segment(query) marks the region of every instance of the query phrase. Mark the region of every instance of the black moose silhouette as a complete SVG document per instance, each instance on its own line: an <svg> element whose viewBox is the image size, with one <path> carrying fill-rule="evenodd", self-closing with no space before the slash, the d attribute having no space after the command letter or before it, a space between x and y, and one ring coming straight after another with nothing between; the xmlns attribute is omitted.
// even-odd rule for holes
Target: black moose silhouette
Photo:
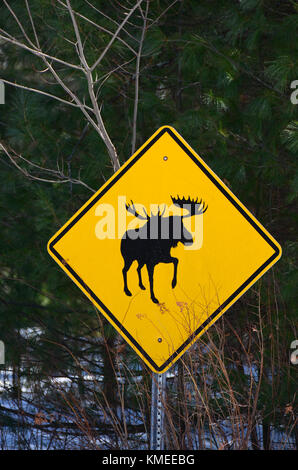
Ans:
<svg viewBox="0 0 298 470"><path fill-rule="evenodd" d="M204 202L196 200L181 198L175 198L171 196L173 204L189 212L185 215L164 217L165 207L162 214L159 209L156 215L150 214L149 216L143 208L144 215L138 213L132 201L128 206L126 203L126 210L138 218L147 222L142 227L126 231L121 241L121 253L125 263L123 268L124 290L127 296L132 296L127 284L127 273L132 263L136 260L139 264L137 269L139 280L139 287L144 290L145 288L142 281L141 272L142 267L146 265L149 277L151 298L154 303L159 303L154 293L153 281L154 267L160 263L173 263L174 267L174 275L172 281L172 289L177 285L177 275L178 259L171 256L171 249L177 246L180 241L184 245L191 245L193 241L192 235L185 227L183 223L183 218L203 214L208 209Z"/></svg>

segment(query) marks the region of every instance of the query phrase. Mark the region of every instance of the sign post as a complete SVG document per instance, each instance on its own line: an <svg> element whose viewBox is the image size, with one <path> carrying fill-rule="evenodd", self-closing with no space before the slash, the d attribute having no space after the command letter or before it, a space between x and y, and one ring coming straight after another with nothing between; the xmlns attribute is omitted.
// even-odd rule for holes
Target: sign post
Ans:
<svg viewBox="0 0 298 470"><path fill-rule="evenodd" d="M150 442L150 450L164 450L164 440L165 436L164 429L165 407L164 408L166 393L166 373L162 374L154 373L153 372L152 377L151 419Z"/></svg>

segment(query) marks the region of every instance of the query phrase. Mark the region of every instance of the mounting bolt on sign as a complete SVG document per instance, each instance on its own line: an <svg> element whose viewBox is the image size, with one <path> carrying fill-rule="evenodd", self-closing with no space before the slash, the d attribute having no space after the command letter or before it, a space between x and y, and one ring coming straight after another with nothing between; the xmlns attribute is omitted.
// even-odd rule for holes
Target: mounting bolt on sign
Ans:
<svg viewBox="0 0 298 470"><path fill-rule="evenodd" d="M166 126L159 129L71 218L51 239L48 244L49 253L59 265L80 288L155 373L162 373L168 370L201 335L281 257L281 247L270 234L188 144L173 128Z"/></svg>

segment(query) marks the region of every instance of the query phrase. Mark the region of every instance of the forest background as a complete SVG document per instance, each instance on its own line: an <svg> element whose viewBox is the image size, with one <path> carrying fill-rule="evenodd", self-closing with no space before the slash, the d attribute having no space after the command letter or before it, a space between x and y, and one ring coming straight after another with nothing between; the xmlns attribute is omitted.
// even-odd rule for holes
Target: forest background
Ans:
<svg viewBox="0 0 298 470"><path fill-rule="evenodd" d="M166 449L274 449L297 448L297 366L290 361L291 345L297 338L297 283L298 109L296 88L298 84L298 5L296 1L258 0L118 0L107 1L71 0L2 0L0 8L0 78L5 87L5 104L0 104L0 339L5 343L5 364L0 366L0 449L84 449L147 448L150 425L151 373L102 316L52 261L46 251L46 242L155 130L166 124L175 127L190 144L279 242L284 250L281 260L236 303L179 361L167 376L166 421Z"/></svg>

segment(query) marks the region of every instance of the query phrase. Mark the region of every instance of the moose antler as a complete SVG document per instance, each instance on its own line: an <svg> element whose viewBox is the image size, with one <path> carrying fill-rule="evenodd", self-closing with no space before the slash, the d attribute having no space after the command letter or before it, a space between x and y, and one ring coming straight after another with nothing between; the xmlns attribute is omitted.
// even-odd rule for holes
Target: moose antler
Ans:
<svg viewBox="0 0 298 470"><path fill-rule="evenodd" d="M180 198L177 194L177 198L171 196L171 197L173 204L183 209L185 209L189 211L189 213L182 217L190 217L196 215L200 215L206 212L208 205L205 205L205 201L204 203L201 198L199 201L197 197L197 199L192 199L189 197L188 199L184 198Z"/></svg>
<svg viewBox="0 0 298 470"><path fill-rule="evenodd" d="M144 207L143 210L145 217L138 213L132 200L131 200L130 204L126 204L125 206L127 211L129 212L136 217L142 220L148 220L150 217L147 213Z"/></svg>
<svg viewBox="0 0 298 470"><path fill-rule="evenodd" d="M165 212L167 206L165 205L162 211L160 209L159 204L157 208L157 213L155 214L153 214L151 210L150 215L150 217L155 217L162 218Z"/></svg>

